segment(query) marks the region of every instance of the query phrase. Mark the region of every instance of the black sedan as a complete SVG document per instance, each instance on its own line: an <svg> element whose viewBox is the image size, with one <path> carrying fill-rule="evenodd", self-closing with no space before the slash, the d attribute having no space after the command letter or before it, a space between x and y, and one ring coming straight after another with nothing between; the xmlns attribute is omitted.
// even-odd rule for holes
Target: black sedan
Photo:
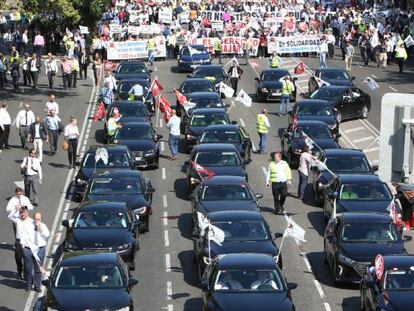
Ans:
<svg viewBox="0 0 414 311"><path fill-rule="evenodd" d="M316 99L325 100L329 102L333 108L337 109L340 120L347 120L351 119L360 118L364 119L367 118L371 109L371 97L360 89L356 87L344 86L324 86L316 91L310 95L310 99Z"/></svg>
<svg viewBox="0 0 414 311"><path fill-rule="evenodd" d="M134 305L131 293L131 288L139 282L131 277L127 267L116 253L99 253L88 251L80 251L71 253L64 253L57 266L54 267L48 279L41 281L47 288L44 297L41 298L41 310L134 310Z"/></svg>
<svg viewBox="0 0 414 311"><path fill-rule="evenodd" d="M129 61L122 61L117 68L117 69L114 76L117 81L128 79L144 79L150 81L151 71L146 66L144 62L140 60L131 60Z"/></svg>
<svg viewBox="0 0 414 311"><path fill-rule="evenodd" d="M387 255L382 256L383 270L380 265L376 268L374 264L366 271L360 285L361 306L363 310L370 311L384 310L385 311L409 311L413 309L414 293L414 256L410 255ZM377 276L377 268L382 270L379 271L380 280Z"/></svg>
<svg viewBox="0 0 414 311"><path fill-rule="evenodd" d="M64 251L89 250L107 250L116 251L128 265L131 270L135 270L135 254L139 247L137 239L140 223L136 216L131 210L127 209L126 204L122 202L88 202L78 207L71 220L63 220L62 225L67 228L66 236L63 245Z"/></svg>
<svg viewBox="0 0 414 311"><path fill-rule="evenodd" d="M193 110L191 116L189 120L185 125L184 130L184 137L185 147L187 151L191 151L194 145L196 145L199 139L204 131L208 126L215 125L222 125L231 124L229 116L225 109L221 108L202 108Z"/></svg>
<svg viewBox="0 0 414 311"><path fill-rule="evenodd" d="M326 149L319 154L319 161L324 164L312 166L310 175L313 187L316 205L321 205L324 200L324 187L335 177L331 174L374 174L378 167L377 165L371 166L365 154L362 150L341 148L343 149Z"/></svg>
<svg viewBox="0 0 414 311"><path fill-rule="evenodd" d="M331 269L333 278L336 283L345 282L360 282L365 272L367 266L374 260L375 256L379 253L386 255L391 254L402 254L406 252L404 248L403 241L392 219L387 215L379 213L370 213L357 212L340 214L330 220L325 230L324 237L324 245L325 259Z"/></svg>
<svg viewBox="0 0 414 311"><path fill-rule="evenodd" d="M282 82L283 77L288 76L292 79L291 80L295 86L290 99L292 102L296 101L297 88L296 87L295 82L298 78L292 78L288 70L279 68L268 68L270 69L265 69L261 72L260 76L255 78L256 82L256 99L258 102L265 101L271 101L280 100L282 93Z"/></svg>
<svg viewBox="0 0 414 311"><path fill-rule="evenodd" d="M223 175L234 176L239 176L244 177L247 181L247 174L245 169L245 165L236 148L233 144L201 144L194 147L190 154L190 159L186 162L187 184L187 188L190 194L200 181L207 177Z"/></svg>
<svg viewBox="0 0 414 311"><path fill-rule="evenodd" d="M138 84L143 87L143 94L142 98L135 98L135 100L142 101L145 105L149 111L154 111L154 102L152 94L149 90L150 86L148 79L138 78L140 79L125 79L120 81L117 86L117 92L116 92L118 100L128 100L129 96L130 96L129 91L130 93L131 88Z"/></svg>
<svg viewBox="0 0 414 311"><path fill-rule="evenodd" d="M182 93L183 95L188 96L192 93L197 92L216 92L216 89L214 84L210 81L206 79L200 78L188 78L183 81L178 90L178 91Z"/></svg>
<svg viewBox="0 0 414 311"><path fill-rule="evenodd" d="M300 156L305 146L312 144L312 150L317 151L321 151L328 148L340 148L336 140L341 136L339 135L333 136L330 129L325 122L319 121L298 121L294 124L290 124L284 132L281 139L281 147L283 156L286 158L290 166L298 166ZM315 144L308 140L309 137Z"/></svg>
<svg viewBox="0 0 414 311"><path fill-rule="evenodd" d="M95 145L89 148L81 161L76 163L79 168L74 182L75 186L76 196L77 200L81 200L85 192L86 186L91 177L96 174L115 169L125 169L130 170L135 168L133 159L128 148L129 147L117 145L107 145L103 146ZM108 161L105 163L103 159L99 159L96 163L95 156L98 148L103 148L107 150L108 156Z"/></svg>
<svg viewBox="0 0 414 311"><path fill-rule="evenodd" d="M331 106L328 102L321 100L303 100L299 101L293 105L292 111L289 112L289 124L293 124L295 122L303 120L313 120L325 122L331 130L333 134L337 135L339 132L339 119L335 110Z"/></svg>
<svg viewBox="0 0 414 311"><path fill-rule="evenodd" d="M245 128L239 125L229 124L225 125L212 125L206 128L200 138L198 142L199 144L208 143L230 143L235 145L241 156L246 163L251 162L252 144L250 137Z"/></svg>
<svg viewBox="0 0 414 311"><path fill-rule="evenodd" d="M267 254L275 257L279 254L279 250L274 242L274 238L270 229L262 214L259 212L234 210L235 211L225 211L210 213L208 219L200 217L200 222L197 223L193 232L194 250L197 262L200 278L205 268L205 258L214 258L219 255L223 254L238 253L252 253ZM209 242L208 231L208 222L224 232L224 240L220 245L212 241ZM278 262L279 267L282 268L282 257L280 256Z"/></svg>
<svg viewBox="0 0 414 311"><path fill-rule="evenodd" d="M191 78L203 78L208 80L214 84L215 85L226 80L226 76L223 70L223 66L221 65L213 64L215 65L201 65L197 66L191 75L188 76Z"/></svg>
<svg viewBox="0 0 414 311"><path fill-rule="evenodd" d="M315 91L320 88L320 83L318 83L318 79L322 80L328 83L333 86L353 86L353 82L356 77L351 77L347 71L343 68L332 67L330 68L321 68L316 70L313 76L311 76L308 82L308 90L310 95Z"/></svg>
<svg viewBox="0 0 414 311"><path fill-rule="evenodd" d="M159 166L159 157L160 153L159 148L159 141L162 137L161 135L157 135L150 122L129 122L122 125L122 127L116 131L114 138L114 143L127 146L133 155L133 159L136 166L141 168L152 167L157 169Z"/></svg>
<svg viewBox="0 0 414 311"><path fill-rule="evenodd" d="M213 310L232 311L248 311L252 310L271 311L294 311L295 307L291 298L291 290L298 286L293 283L287 283L273 257L269 255L261 254L240 253L238 254L232 254L220 255L208 265L202 279L203 301L203 311Z"/></svg>
<svg viewBox="0 0 414 311"><path fill-rule="evenodd" d="M149 217L152 212L151 208L153 194L155 191L149 179L139 171L113 170L95 176L89 181L83 202L94 201L125 202L129 210L133 211L143 223L141 231L149 231Z"/></svg>

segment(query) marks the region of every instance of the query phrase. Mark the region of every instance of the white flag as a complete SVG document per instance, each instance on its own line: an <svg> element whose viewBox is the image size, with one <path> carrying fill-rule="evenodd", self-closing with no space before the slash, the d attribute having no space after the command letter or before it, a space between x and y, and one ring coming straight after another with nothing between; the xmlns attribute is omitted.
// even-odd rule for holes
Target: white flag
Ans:
<svg viewBox="0 0 414 311"><path fill-rule="evenodd" d="M192 46L188 46L188 49L191 56L195 55L196 54L202 54L203 52L191 47Z"/></svg>
<svg viewBox="0 0 414 311"><path fill-rule="evenodd" d="M404 41L407 47L408 48L412 46L413 44L414 46L414 40L410 34L409 37L408 35Z"/></svg>
<svg viewBox="0 0 414 311"><path fill-rule="evenodd" d="M304 132L302 130L302 135L304 138L306 144L309 148L310 149L312 150L315 146L317 146L315 142Z"/></svg>
<svg viewBox="0 0 414 311"><path fill-rule="evenodd" d="M251 107L252 103L252 99L242 88L234 101L239 101L245 105L247 107Z"/></svg>
<svg viewBox="0 0 414 311"><path fill-rule="evenodd" d="M196 103L191 102L187 100L182 104L182 105L186 112L188 112L188 110L194 108L196 105Z"/></svg>
<svg viewBox="0 0 414 311"><path fill-rule="evenodd" d="M107 166L109 157L108 152L105 148L97 148L95 152L95 163L96 163L101 159L106 166Z"/></svg>
<svg viewBox="0 0 414 311"><path fill-rule="evenodd" d="M233 97L235 90L223 82L221 82L215 86L219 88L219 92L224 94L226 98L230 98Z"/></svg>
<svg viewBox="0 0 414 311"><path fill-rule="evenodd" d="M330 86L331 84L317 77L315 77L316 82L317 82L319 87L326 86Z"/></svg>
<svg viewBox="0 0 414 311"><path fill-rule="evenodd" d="M306 242L305 237L305 230L302 228L290 218L289 217L287 227L285 230L284 234L286 237L290 237L294 239L297 243L302 242Z"/></svg>
<svg viewBox="0 0 414 311"><path fill-rule="evenodd" d="M224 231L219 228L215 226L210 223L208 226L209 226L208 238L212 241L221 246L224 241L225 237L225 235Z"/></svg>
<svg viewBox="0 0 414 311"><path fill-rule="evenodd" d="M197 217L198 223L200 230L201 234L203 235L205 230L208 226L209 224L208 220L206 216L199 212L197 212Z"/></svg>
<svg viewBox="0 0 414 311"><path fill-rule="evenodd" d="M369 77L366 77L366 78L363 82L368 84L368 87L373 91L379 88L379 86L377 82L373 79Z"/></svg>
<svg viewBox="0 0 414 311"><path fill-rule="evenodd" d="M228 66L228 65L232 65L234 61L235 63L236 61L236 65L239 65L239 63L236 57L234 57L226 63L223 67L224 68Z"/></svg>

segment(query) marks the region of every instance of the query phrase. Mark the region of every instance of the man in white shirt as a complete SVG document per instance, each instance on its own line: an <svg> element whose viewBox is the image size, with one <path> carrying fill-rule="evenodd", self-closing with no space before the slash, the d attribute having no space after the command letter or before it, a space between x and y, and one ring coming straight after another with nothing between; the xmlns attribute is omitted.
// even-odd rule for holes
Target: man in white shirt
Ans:
<svg viewBox="0 0 414 311"><path fill-rule="evenodd" d="M21 167L21 172L24 176L25 195L33 202L32 204L37 207L38 205L38 198L40 185L42 182L42 169L40 161L36 158L36 150L32 149L29 152L29 156L25 157L22 162ZM31 199L31 192L33 193L33 197Z"/></svg>
<svg viewBox="0 0 414 311"><path fill-rule="evenodd" d="M44 63L46 70L46 74L48 78L49 86L49 88L54 89L54 80L58 72L58 67L57 62L54 56L50 53L48 53L48 57L44 62Z"/></svg>
<svg viewBox="0 0 414 311"><path fill-rule="evenodd" d="M30 125L29 130L29 134L28 141L32 143L33 143L33 147L34 149L37 153L39 161L42 162L43 156L43 143L44 141L48 141L48 133L44 123L41 122L41 118L37 115L35 122Z"/></svg>
<svg viewBox="0 0 414 311"><path fill-rule="evenodd" d="M15 259L17 270L17 278L20 280L24 280L23 269L23 249L20 242L20 237L18 233L17 232L17 228L18 224L25 221L28 217L28 208L25 206L21 206L19 209L19 218L16 219L13 223L15 238Z"/></svg>
<svg viewBox="0 0 414 311"><path fill-rule="evenodd" d="M50 95L49 100L45 105L45 110L44 110L47 115L50 115L50 111L53 110L54 110L56 115L59 115L59 105L55 100L55 95L51 94L53 95Z"/></svg>
<svg viewBox="0 0 414 311"><path fill-rule="evenodd" d="M108 71L103 83L108 83L108 88L113 89L111 90L115 91L117 86L116 80L112 73L112 71Z"/></svg>
<svg viewBox="0 0 414 311"><path fill-rule="evenodd" d="M9 149L10 149L8 142L10 130L11 120L10 114L7 112L8 105L7 103L3 103L0 109L0 151L2 148Z"/></svg>
<svg viewBox="0 0 414 311"><path fill-rule="evenodd" d="M256 290L261 290L261 286L266 287L262 290L268 290L268 287L272 287L275 290L279 289L278 288L276 284L272 278L270 272L266 271L259 271L258 276L258 280L257 280L250 285L251 289Z"/></svg>
<svg viewBox="0 0 414 311"><path fill-rule="evenodd" d="M29 132L29 126L33 123L35 122L35 116L33 112L30 108L30 104L25 104L23 110L19 111L14 122L15 122L16 127L19 131L20 141L21 139L21 145L23 149L26 149L26 145L27 139Z"/></svg>
<svg viewBox="0 0 414 311"><path fill-rule="evenodd" d="M319 49L320 59L320 68L327 68L326 59L328 51L328 46L327 41L325 37L322 37L320 41Z"/></svg>
<svg viewBox="0 0 414 311"><path fill-rule="evenodd" d="M302 200L304 195L305 189L308 183L308 177L310 169L311 166L314 160L315 160L313 155L309 152L309 147L305 146L299 160L298 175L299 173L298 194L298 199Z"/></svg>
<svg viewBox="0 0 414 311"><path fill-rule="evenodd" d="M20 238L20 242L23 249L25 277L26 285L25 287L26 291L30 291L33 284L33 289L37 292L41 292L41 276L43 268L42 267L45 255L45 250L50 233L50 232L45 224L41 222L41 214L38 212L34 214L34 220L29 217L23 221L18 223L17 229L17 233Z"/></svg>
<svg viewBox="0 0 414 311"><path fill-rule="evenodd" d="M144 89L143 86L138 83L137 83L129 90L128 95L128 99L135 100L143 100Z"/></svg>
<svg viewBox="0 0 414 311"><path fill-rule="evenodd" d="M14 233L16 234L16 223L19 218L20 220L20 213L21 207L25 206L29 210L33 210L33 206L30 201L29 198L23 195L23 191L24 190L19 187L18 186L15 190L15 196L14 196L9 200L7 205L6 210L8 214L8 218L12 221Z"/></svg>
<svg viewBox="0 0 414 311"><path fill-rule="evenodd" d="M178 146L180 138L180 133L181 135L180 129L181 119L177 116L176 115L176 111L172 109L172 115L169 120L166 126L169 130L169 145L172 156L171 155L170 160L176 160L177 158L178 150Z"/></svg>

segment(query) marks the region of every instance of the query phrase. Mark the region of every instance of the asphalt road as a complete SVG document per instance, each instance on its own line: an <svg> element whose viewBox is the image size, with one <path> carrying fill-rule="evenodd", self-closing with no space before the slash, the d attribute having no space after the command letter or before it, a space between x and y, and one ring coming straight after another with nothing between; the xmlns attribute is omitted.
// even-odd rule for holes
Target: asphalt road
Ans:
<svg viewBox="0 0 414 311"><path fill-rule="evenodd" d="M178 310L195 311L201 309L201 292L193 259L191 232L191 208L187 195L183 165L189 156L181 151L178 160L172 162L168 160L168 132L160 122L158 132L164 136L161 146L162 156L159 170L148 170L144 172L151 180L156 190L153 203L153 214L150 221L151 231L140 236L141 249L137 256L137 269L132 273L140 282L133 290L136 310ZM285 266L283 271L289 282L297 282L298 288L292 292L297 310L346 310L353 311L359 308L359 293L357 287L335 288L328 267L324 264L322 237L324 226L321 209L313 206L311 188L307 188L304 203L296 199L297 173L293 172L294 180L285 207L297 223L305 229L307 242L299 246L287 239L282 251ZM61 151L53 159L45 155L44 180L41 190L39 210L43 212L45 221L55 234L50 240L50 250L55 249L65 234L64 228L58 225L62 218L67 219L71 217L70 209L77 204L71 201L71 183L74 171L68 169L66 155ZM364 136L367 130L380 127L380 100L383 94L392 91L391 86L400 91L411 92L409 82L413 80L413 72L397 76L395 66L385 70L374 67L360 68L356 59L352 72L357 78L357 83L369 75L375 75L380 88L373 93L362 85L372 96L372 110L367 123L354 120L341 125L345 138L340 142L344 145ZM0 259L3 264L0 270L0 310L29 310L37 298L32 292L29 296L23 289L23 283L16 280L12 246L13 240L11 226L4 212L0 222ZM83 128L80 152L100 140L103 126L101 122L84 121L84 116L92 114L95 106L87 104L95 98L91 80L82 81L77 91L67 92L57 89L55 93L60 103L62 119L66 122L71 114L77 115ZM255 126L256 115L265 107L270 111L271 130L269 134L268 150L280 150L279 132L287 126L287 120L274 114L280 108L274 103L255 103L249 108L237 103L230 108L231 119L245 125L256 146L258 142ZM273 215L271 191L265 187L265 174L269 161L269 155L253 155L253 161L247 168L251 185L254 191L265 194L260 201L261 209L274 232L283 232L286 225L285 217ZM13 194L14 181L22 180L17 166L25 154L20 148L0 153L0 197L4 210L7 198ZM173 89L178 87L187 74L176 73L176 61L155 62L153 75L158 77L164 88L163 93L171 103L175 103ZM0 92L0 98L9 102L11 115L16 115L21 101L30 101L38 113L42 113L44 104L49 93L43 84L40 94L24 93L17 96L10 93ZM243 66L244 74L238 86L250 94L255 94L254 77L266 63L264 59L254 59L254 66ZM298 59L285 58L281 66L292 70ZM302 59L310 70L317 67L318 59ZM299 78L302 93L306 93L308 74ZM343 66L342 61L328 60L328 65ZM14 130L11 139L12 145L16 145L19 139ZM409 252L413 252L413 245L410 241L406 246ZM353 132L344 133L345 130L363 127Z"/></svg>

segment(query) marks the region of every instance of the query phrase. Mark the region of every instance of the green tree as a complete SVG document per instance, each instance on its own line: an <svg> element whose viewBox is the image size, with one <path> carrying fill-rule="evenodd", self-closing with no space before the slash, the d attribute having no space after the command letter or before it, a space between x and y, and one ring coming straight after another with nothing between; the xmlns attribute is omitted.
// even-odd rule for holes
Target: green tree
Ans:
<svg viewBox="0 0 414 311"><path fill-rule="evenodd" d="M78 10L81 17L80 20L80 24L92 27L94 27L97 21L101 19L103 13L108 5L110 1L106 0L73 0L73 6Z"/></svg>

